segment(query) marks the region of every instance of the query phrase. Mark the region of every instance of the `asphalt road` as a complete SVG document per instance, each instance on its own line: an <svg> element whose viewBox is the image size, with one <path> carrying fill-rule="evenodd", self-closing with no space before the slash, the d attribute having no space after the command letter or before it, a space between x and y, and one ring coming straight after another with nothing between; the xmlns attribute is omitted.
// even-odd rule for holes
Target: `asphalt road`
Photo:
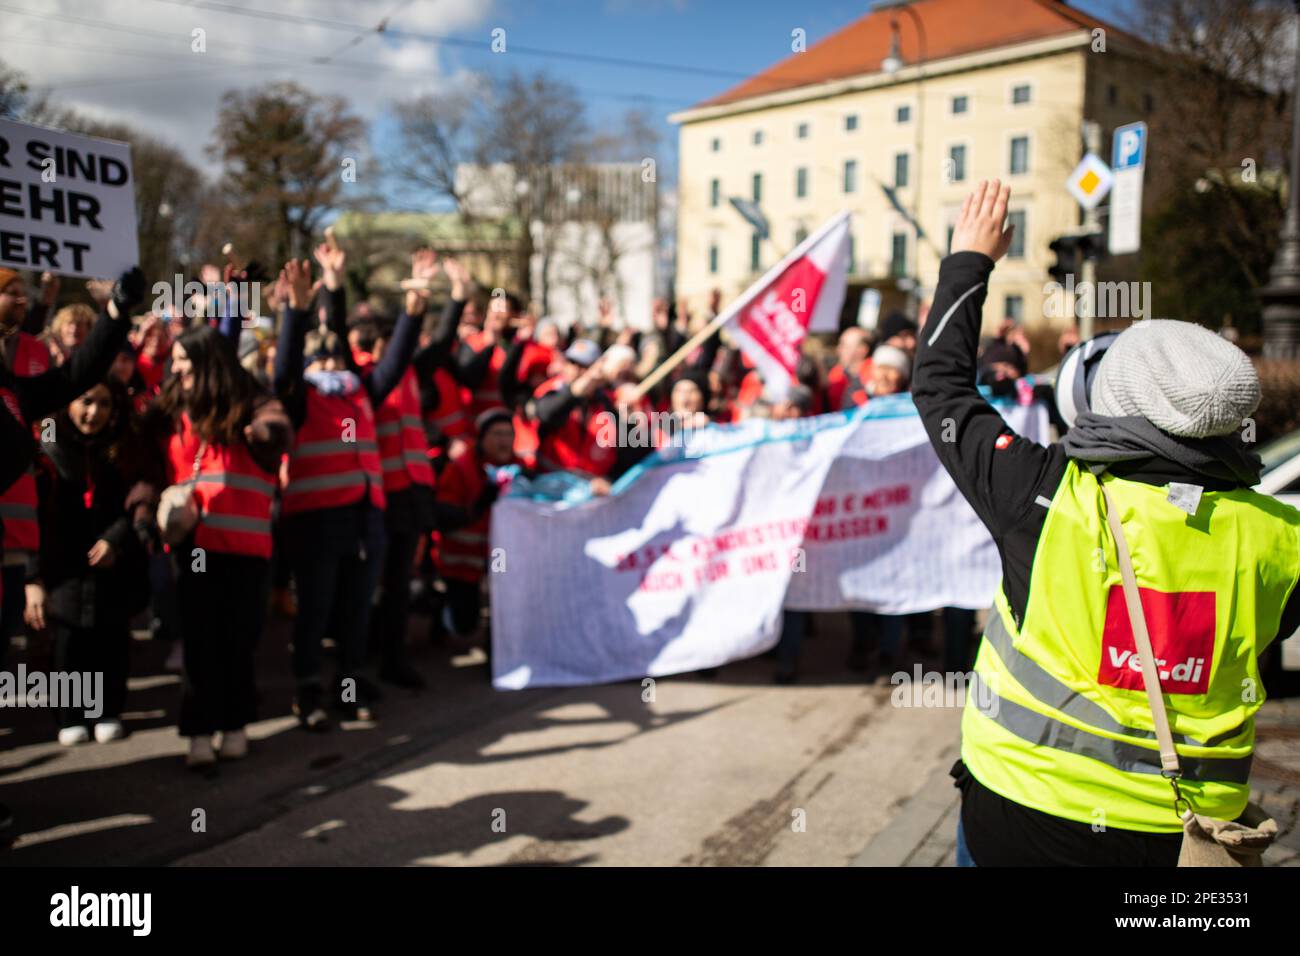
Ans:
<svg viewBox="0 0 1300 956"><path fill-rule="evenodd" d="M173 727L180 680L161 671L165 645L136 642L126 741L66 749L54 742L51 714L32 710L7 711L0 735L0 797L16 814L14 846L0 852L0 865L95 864L354 864L843 865L853 860L950 756L959 729L957 710L896 708L889 690L844 669L847 633L843 615L824 615L807 643L800 684L774 687L770 659L731 664L713 678L696 675L659 679L651 701L639 681L589 688L493 692L480 653L460 657L419 638L414 658L433 686L421 693L389 691L378 707L378 721L310 735L291 719L286 624L274 623L258 655L264 719L249 729L253 748L248 758L200 776L182 769L183 743ZM39 667L40 647L13 657ZM428 626L417 617L413 634Z"/></svg>

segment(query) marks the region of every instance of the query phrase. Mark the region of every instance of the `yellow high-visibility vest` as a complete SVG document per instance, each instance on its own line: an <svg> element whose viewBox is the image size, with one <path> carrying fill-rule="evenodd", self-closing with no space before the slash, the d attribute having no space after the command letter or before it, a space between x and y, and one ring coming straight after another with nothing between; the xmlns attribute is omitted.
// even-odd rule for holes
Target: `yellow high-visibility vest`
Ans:
<svg viewBox="0 0 1300 956"><path fill-rule="evenodd" d="M1000 589L986 629L962 720L962 758L976 780L1009 800L1052 815L1096 826L1152 832L1180 831L1170 783L1161 776L1159 753L1124 600L1114 541L1107 528L1100 479L1112 495L1129 546L1183 775L1179 786L1197 812L1231 821L1246 808L1255 716L1265 697L1256 658L1277 635L1281 614L1300 576L1300 512L1248 489L1203 493L1194 516L1168 501L1168 488L1094 474L1071 460L1050 505L1034 559L1024 620L1017 621Z"/></svg>

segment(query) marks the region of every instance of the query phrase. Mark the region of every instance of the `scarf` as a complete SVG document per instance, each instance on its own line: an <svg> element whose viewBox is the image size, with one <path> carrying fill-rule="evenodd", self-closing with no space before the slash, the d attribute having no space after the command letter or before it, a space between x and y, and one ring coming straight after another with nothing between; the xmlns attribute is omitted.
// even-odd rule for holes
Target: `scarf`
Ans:
<svg viewBox="0 0 1300 956"><path fill-rule="evenodd" d="M1109 417L1090 412L1081 415L1062 440L1062 448L1071 458L1094 463L1107 463L1155 457L1175 464L1197 475L1250 487L1258 483L1262 466L1259 456L1242 442L1239 433L1197 439L1177 437L1162 431L1141 416Z"/></svg>
<svg viewBox="0 0 1300 956"><path fill-rule="evenodd" d="M351 396L360 386L360 380L357 375L350 371L345 370L333 371L321 371L306 371L303 378L321 394L327 396Z"/></svg>

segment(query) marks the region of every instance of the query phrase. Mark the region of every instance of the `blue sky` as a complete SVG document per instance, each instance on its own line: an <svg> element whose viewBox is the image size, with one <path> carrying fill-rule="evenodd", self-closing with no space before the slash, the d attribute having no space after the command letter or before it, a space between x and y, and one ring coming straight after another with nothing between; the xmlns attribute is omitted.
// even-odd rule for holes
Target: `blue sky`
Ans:
<svg viewBox="0 0 1300 956"><path fill-rule="evenodd" d="M801 4L783 0L506 0L495 5L486 25L504 27L508 46L533 47L715 70L723 75L639 68L512 53L505 56L445 46L441 54L447 67L491 71L504 68L547 69L573 83L585 96L594 121L618 117L629 107L641 105L660 120L664 137L674 135L666 114L709 97L789 55L792 28L806 29L809 46L865 14L871 4L841 0ZM1071 5L1112 22L1120 22L1137 0L1089 0Z"/></svg>

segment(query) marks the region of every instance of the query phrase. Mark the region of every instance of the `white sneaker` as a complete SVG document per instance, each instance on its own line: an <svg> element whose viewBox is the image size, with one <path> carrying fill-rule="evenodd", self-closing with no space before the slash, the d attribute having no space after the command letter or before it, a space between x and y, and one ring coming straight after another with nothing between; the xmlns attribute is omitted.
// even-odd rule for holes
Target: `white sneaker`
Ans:
<svg viewBox="0 0 1300 956"><path fill-rule="evenodd" d="M190 749L185 760L187 768L193 769L213 765L216 761L216 756L213 749L210 737L206 736L190 737Z"/></svg>
<svg viewBox="0 0 1300 956"><path fill-rule="evenodd" d="M58 734L58 741L61 745L69 747L88 742L90 738L90 733L87 727L79 725L62 728Z"/></svg>
<svg viewBox="0 0 1300 956"><path fill-rule="evenodd" d="M243 729L224 732L218 753L222 759L240 759L247 756L248 750L248 739L246 733Z"/></svg>
<svg viewBox="0 0 1300 956"><path fill-rule="evenodd" d="M94 728L94 735L96 742L105 743L121 739L126 736L124 727L121 721L116 719L97 722Z"/></svg>

